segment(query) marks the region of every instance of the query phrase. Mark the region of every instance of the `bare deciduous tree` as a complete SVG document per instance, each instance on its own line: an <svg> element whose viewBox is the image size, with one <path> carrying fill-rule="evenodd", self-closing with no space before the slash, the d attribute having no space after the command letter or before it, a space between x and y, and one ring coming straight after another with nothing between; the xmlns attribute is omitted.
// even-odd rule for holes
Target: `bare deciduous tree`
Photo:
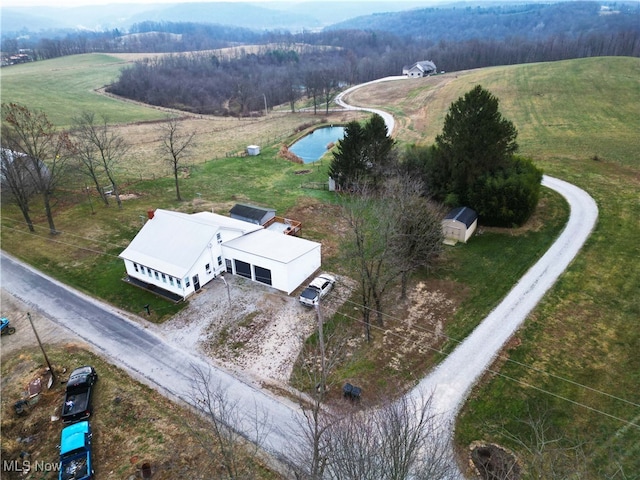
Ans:
<svg viewBox="0 0 640 480"><path fill-rule="evenodd" d="M269 420L268 415L256 406L254 411L242 411L237 403L229 399L224 386L215 383L212 378L210 369L192 365L193 373L193 391L190 396L190 401L206 419L211 428L203 428L202 422L197 425L188 425L203 449L212 459L216 466L221 467L225 477L231 480L255 478L255 473L259 463L258 458L263 441L269 430ZM238 432L244 431L250 425L253 429L250 439Z"/></svg>
<svg viewBox="0 0 640 480"><path fill-rule="evenodd" d="M526 458L526 469L530 478L546 478L550 479L569 478L590 478L587 459L581 443L567 438L566 433L560 434L549 423L547 406L543 406L533 411L529 410L527 416L518 420L525 428L519 429L520 433L516 433L503 424L497 428L489 428L502 437L506 438L522 452ZM507 470L498 480L510 478ZM622 474L619 478L625 478Z"/></svg>
<svg viewBox="0 0 640 480"><path fill-rule="evenodd" d="M345 243L345 261L350 262L358 278L361 298L363 319L367 341L371 340L370 324L372 311L376 309L378 323L382 325L382 302L385 290L398 275L397 264L392 260L393 238L396 232L396 223L397 219L390 208L392 204L381 200L368 186L361 186L355 194L342 197L343 212L350 228L350 236Z"/></svg>
<svg viewBox="0 0 640 480"><path fill-rule="evenodd" d="M449 478L453 472L452 456L448 441L449 437L442 423L441 417L431 411L431 397L421 396L417 399L409 396L405 396L398 400L388 403L377 409L362 411L354 410L328 427L326 448L331 454L327 463L326 478L334 480L360 479L365 480L403 480L407 479L434 480Z"/></svg>
<svg viewBox="0 0 640 480"><path fill-rule="evenodd" d="M0 166L1 190L3 199L7 199L14 202L20 210L30 231L34 233L35 229L33 223L30 217L30 202L32 197L38 192L33 182L32 177L28 170L30 163L24 154L14 152L8 148L2 148L0 154Z"/></svg>
<svg viewBox="0 0 640 480"><path fill-rule="evenodd" d="M42 195L43 203L51 234L58 234L54 224L52 202L54 192L64 172L65 164L69 154L71 145L67 134L57 131L44 112L32 111L25 106L16 103L2 104L2 117L3 121L2 136L3 145L11 151L25 155L24 159L28 166L26 170L36 191Z"/></svg>
<svg viewBox="0 0 640 480"><path fill-rule="evenodd" d="M393 210L397 216L397 224L398 232L394 239L395 259L398 263L401 279L401 298L406 298L408 280L411 274L422 268L430 268L442 251L443 243L443 235L441 225L441 220L444 215L441 207L430 201L423 195L424 185L421 180L412 178L407 174L399 174L386 180L383 194L386 200L393 203Z"/></svg>
<svg viewBox="0 0 640 480"><path fill-rule="evenodd" d="M108 193L102 186L100 180L104 174L116 199L118 207L122 208L118 183L115 177L116 168L130 148L126 141L120 136L109 129L107 118L102 116L101 123L97 122L93 113L89 112L84 112L74 119L74 155L81 163L85 172L94 184L105 205L109 205Z"/></svg>
<svg viewBox="0 0 640 480"><path fill-rule="evenodd" d="M169 117L165 123L161 124L160 128L161 134L160 140L162 153L168 155L168 161L171 167L175 182L177 201L182 201L179 185L179 171L181 163L195 145L194 139L197 132L183 133L178 119L174 117Z"/></svg>
<svg viewBox="0 0 640 480"><path fill-rule="evenodd" d="M357 190L342 197L343 213L350 227L350 237L345 245L345 259L351 263L359 278L363 317L368 342L370 338L370 317L372 309L376 311L378 324L382 326L385 294L398 279L402 279L403 295L405 295L408 278L416 269L431 265L440 251L442 236L438 210L422 196L423 188L420 180L413 180L402 174L396 174L388 177L383 185L374 189L369 184L357 183Z"/></svg>

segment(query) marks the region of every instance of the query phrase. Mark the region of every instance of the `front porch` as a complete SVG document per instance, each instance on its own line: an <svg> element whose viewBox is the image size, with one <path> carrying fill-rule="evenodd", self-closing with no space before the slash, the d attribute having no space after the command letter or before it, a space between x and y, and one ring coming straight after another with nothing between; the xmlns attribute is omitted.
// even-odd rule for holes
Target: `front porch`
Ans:
<svg viewBox="0 0 640 480"><path fill-rule="evenodd" d="M122 279L124 282L142 289L150 292L157 296L169 301L173 303L178 303L185 300L182 296L164 289L156 285L150 284L141 280L131 277L127 275L127 276Z"/></svg>

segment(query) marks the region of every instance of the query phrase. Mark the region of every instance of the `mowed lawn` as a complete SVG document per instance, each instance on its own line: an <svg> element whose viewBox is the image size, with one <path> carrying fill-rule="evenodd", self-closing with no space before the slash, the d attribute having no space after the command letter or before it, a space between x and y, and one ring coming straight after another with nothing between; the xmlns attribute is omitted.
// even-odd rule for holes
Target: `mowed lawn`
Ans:
<svg viewBox="0 0 640 480"><path fill-rule="evenodd" d="M164 118L166 114L160 110L130 102L125 102L102 95L96 94L97 90L115 81L120 71L129 63L111 56L100 54L84 54L24 64L1 69L1 81L2 103L16 102L26 105L30 108L44 111L52 123L61 128L70 127L73 117L83 111L94 112L107 117L113 123L140 122Z"/></svg>
<svg viewBox="0 0 640 480"><path fill-rule="evenodd" d="M521 153L532 158L547 173L580 186L597 200L600 216L595 231L576 260L535 311L492 370L501 372L485 377L468 402L457 426L457 441L463 450L474 440L491 440L513 449L530 465L532 457L509 436L523 437L531 433L522 420L546 418L548 439L559 437L567 447L583 442L585 472L579 478L613 478L619 466L630 479L640 471L640 327L640 248L637 240L640 233L640 59L631 58L593 58L569 61L491 68L374 85L351 94L355 103L389 109L399 118L396 136L400 144L429 143L439 134L449 104L479 83L499 98L502 114L518 126ZM198 164L182 179L186 202L174 202L171 179L149 179L130 184L128 192L138 195L125 203L124 211L100 208L78 195L72 204L58 203L60 229L70 234L52 240L44 234L35 240L19 227L20 214L8 204L2 206L2 247L76 285L85 285L97 276L102 280L93 292L120 305L149 303L120 285L118 274L123 268L117 255L138 228L147 208L173 208L189 211L205 208L221 211L237 200L277 204L279 210L293 208L301 202L329 202L325 193L301 191L296 173L301 167L276 159L277 145L265 149L262 159L220 158L219 152L232 151L256 137L278 138L291 133L294 124L310 121L302 114L275 118L267 129L267 121L244 121L241 137L226 136L227 128L205 129ZM106 56L80 56L68 60L77 66L54 69L50 65L65 59L2 70L2 101L20 101L33 108L43 108L54 122L63 127L82 105L74 103L76 96L97 113L107 112L114 122L136 122L162 118L166 113L124 102L111 111L111 100L91 92L115 76L122 65ZM496 232L497 240L511 247L503 250L490 249L485 236L475 248L451 250L451 264L437 274L482 297L482 301L462 305L448 334L460 341L502 297L507 286L489 280L507 275L515 277L527 265L517 264L519 244L528 239L506 232ZM136 157L135 171L163 171L149 146L149 154ZM500 265L505 251L509 251L509 272L475 268L477 264ZM326 172L326 164L311 167L307 179L321 182ZM40 87L36 89L17 73L31 70ZM49 99L56 107L45 102L48 86L65 90ZM87 79L82 79L83 61L87 61ZM48 81L40 78L48 70ZM134 125L122 125L123 132Z"/></svg>

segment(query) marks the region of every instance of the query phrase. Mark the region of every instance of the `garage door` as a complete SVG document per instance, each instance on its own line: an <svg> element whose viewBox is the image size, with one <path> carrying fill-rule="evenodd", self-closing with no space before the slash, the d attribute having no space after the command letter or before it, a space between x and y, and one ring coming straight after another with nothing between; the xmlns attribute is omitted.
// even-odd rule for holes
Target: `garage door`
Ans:
<svg viewBox="0 0 640 480"><path fill-rule="evenodd" d="M251 268L250 264L239 260L234 260L235 264L235 266L236 274L250 279L252 278L251 272Z"/></svg>
<svg viewBox="0 0 640 480"><path fill-rule="evenodd" d="M267 269L257 266L254 267L255 270L256 280L257 281L268 285L272 285L271 270Z"/></svg>

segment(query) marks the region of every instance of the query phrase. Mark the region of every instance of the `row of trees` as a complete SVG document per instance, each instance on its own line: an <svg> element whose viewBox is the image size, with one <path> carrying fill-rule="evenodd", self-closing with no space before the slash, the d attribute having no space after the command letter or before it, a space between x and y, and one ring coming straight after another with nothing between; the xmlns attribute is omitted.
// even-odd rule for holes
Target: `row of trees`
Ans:
<svg viewBox="0 0 640 480"><path fill-rule="evenodd" d="M130 147L123 137L113 131L105 117L97 118L93 112L83 112L73 119L73 128L68 132L61 132L51 123L43 112L33 111L19 103L2 104L2 122L1 129L2 147L0 153L0 178L3 200L15 203L20 210L30 232L35 231L31 213L31 203L37 195L41 196L51 235L56 233L53 204L56 191L64 182L73 178L72 172L81 172L93 186L97 194L105 206L109 206L111 195L116 200L118 207L122 207L118 177L120 166L125 159ZM168 118L166 122L159 124L158 133L160 152L166 159L174 176L177 200L181 200L179 185L179 173L181 164L193 146L194 133L184 132L177 118Z"/></svg>
<svg viewBox="0 0 640 480"><path fill-rule="evenodd" d="M310 48L305 51L272 49L244 55L242 61L231 58L221 58L210 53L183 54L136 62L134 66L123 71L118 81L108 88L109 92L150 104L190 111L195 113L225 115L246 115L252 112L263 112L266 106L289 104L293 110L296 101L305 94L314 101L314 106L325 104L326 110L340 82L346 82L341 73L349 70L345 53L335 49L325 50Z"/></svg>

